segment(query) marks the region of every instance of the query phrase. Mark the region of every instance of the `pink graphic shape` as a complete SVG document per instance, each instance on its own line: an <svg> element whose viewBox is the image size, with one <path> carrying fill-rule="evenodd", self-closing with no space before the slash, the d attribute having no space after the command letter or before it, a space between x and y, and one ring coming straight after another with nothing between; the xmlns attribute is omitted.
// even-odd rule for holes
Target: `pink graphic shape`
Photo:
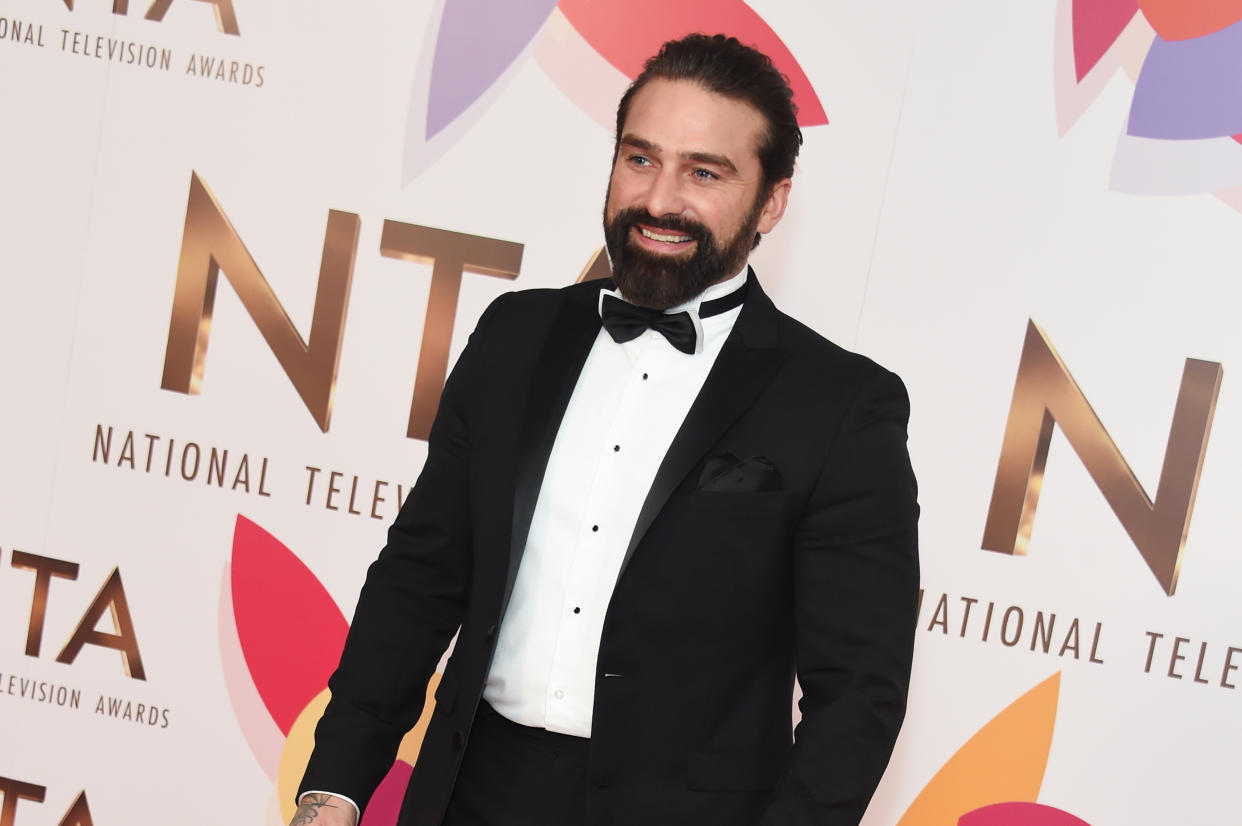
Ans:
<svg viewBox="0 0 1242 826"><path fill-rule="evenodd" d="M827 116L807 77L784 43L758 14L740 0L687 0L671 3L666 0L627 0L623 2L598 0L560 0L559 9L584 39L609 62L631 79L638 75L644 63L664 42L693 32L720 33L731 35L769 55L777 67L789 80L799 112L797 121L803 126L828 124Z"/></svg>
<svg viewBox="0 0 1242 826"><path fill-rule="evenodd" d="M240 515L236 519L231 566L231 582L234 616L245 662L267 710L282 733L287 735L300 712L325 686L338 661L348 629L346 619L311 571L280 541L253 522Z"/></svg>
<svg viewBox="0 0 1242 826"><path fill-rule="evenodd" d="M359 826L392 826L396 824L398 815L412 771L412 766L401 760L397 760L376 789L363 815Z"/></svg>
<svg viewBox="0 0 1242 826"><path fill-rule="evenodd" d="M1242 131L1242 20L1218 32L1191 40L1167 41L1159 37L1153 43L1136 84L1127 130L1131 135L1172 140L1202 139L1231 136Z"/></svg>
<svg viewBox="0 0 1242 826"><path fill-rule="evenodd" d="M557 0L447 0L443 9L431 72L425 131L425 138L431 139L459 117L495 83L524 51L557 4Z"/></svg>
<svg viewBox="0 0 1242 826"><path fill-rule="evenodd" d="M217 620L221 655L221 671L230 700L244 736L257 762L271 780L277 779L281 755L286 739L267 710L247 666L238 633L232 597L231 566L226 563L220 587L219 611Z"/></svg>
<svg viewBox="0 0 1242 826"><path fill-rule="evenodd" d="M1073 55L1077 80L1081 81L1099 62L1139 10L1138 0L1072 0Z"/></svg>
<svg viewBox="0 0 1242 826"><path fill-rule="evenodd" d="M958 826L1091 826L1087 822L1062 810L1036 803L1022 802L1011 802L990 805L973 811L962 816L958 821Z"/></svg>

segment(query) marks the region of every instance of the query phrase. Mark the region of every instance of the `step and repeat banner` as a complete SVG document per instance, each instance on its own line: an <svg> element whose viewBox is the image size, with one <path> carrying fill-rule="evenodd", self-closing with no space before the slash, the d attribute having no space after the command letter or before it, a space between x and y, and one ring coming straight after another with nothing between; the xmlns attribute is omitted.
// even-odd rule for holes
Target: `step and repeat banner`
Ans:
<svg viewBox="0 0 1242 826"><path fill-rule="evenodd" d="M870 826L1236 823L1242 732L1242 563L1236 524L1242 490L1242 429L1232 377L1242 346L1242 3L1175 0L871 0L680 0L420 0L404 3L264 0L0 0L0 826L284 822L365 571L426 456L425 436L446 374L486 304L506 290L564 285L602 272L600 220L618 95L661 41L694 30L728 32L769 51L794 84L806 139L787 216L752 261L777 304L839 344L868 354L905 378L914 404L909 441L921 488L923 589L910 711L890 768L865 819ZM363 823L388 826L419 743L416 729Z"/></svg>

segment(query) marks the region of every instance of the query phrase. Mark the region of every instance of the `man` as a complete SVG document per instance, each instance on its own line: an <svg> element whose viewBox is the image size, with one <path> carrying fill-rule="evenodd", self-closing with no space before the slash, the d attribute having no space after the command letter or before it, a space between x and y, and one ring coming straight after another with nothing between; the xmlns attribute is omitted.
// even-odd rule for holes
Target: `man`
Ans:
<svg viewBox="0 0 1242 826"><path fill-rule="evenodd" d="M446 385L422 473L367 577L303 784L296 823L353 824L423 707L424 687L454 633L458 633L402 809L401 826L594 826L605 824L858 824L888 760L905 709L918 589L915 485L905 445L908 404L901 381L874 363L840 349L776 310L746 265L749 250L783 217L800 140L791 91L767 58L732 39L694 35L665 45L621 100L604 224L614 280L503 295L485 312ZM789 713L795 672L804 693L795 737Z"/></svg>

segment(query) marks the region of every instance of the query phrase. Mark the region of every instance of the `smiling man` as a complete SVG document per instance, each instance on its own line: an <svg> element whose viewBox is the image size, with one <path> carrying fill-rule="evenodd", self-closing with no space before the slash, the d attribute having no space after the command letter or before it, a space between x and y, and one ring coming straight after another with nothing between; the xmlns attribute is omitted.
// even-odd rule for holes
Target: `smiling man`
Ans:
<svg viewBox="0 0 1242 826"><path fill-rule="evenodd" d="M622 102L623 116L605 210L605 233L616 286L630 302L662 310L692 300L725 274L734 275L743 267L760 234L771 230L783 215L790 187L789 175L767 181L755 146L768 132L763 114L747 102L710 91L692 80L657 77ZM790 169L798 147L795 143L788 161Z"/></svg>
<svg viewBox="0 0 1242 826"><path fill-rule="evenodd" d="M918 586L916 487L905 446L908 402L900 379L861 356L845 352L774 308L746 263L750 252L784 215L801 138L788 84L765 56L731 38L695 35L665 44L622 98L603 225L614 278L567 288L509 293L487 309L446 385L424 468L367 577L304 780L294 824L354 824L423 707L425 687L446 646L457 635L401 813L401 826L835 825L858 824L888 761L906 706ZM795 675L803 692L796 731L790 717Z"/></svg>

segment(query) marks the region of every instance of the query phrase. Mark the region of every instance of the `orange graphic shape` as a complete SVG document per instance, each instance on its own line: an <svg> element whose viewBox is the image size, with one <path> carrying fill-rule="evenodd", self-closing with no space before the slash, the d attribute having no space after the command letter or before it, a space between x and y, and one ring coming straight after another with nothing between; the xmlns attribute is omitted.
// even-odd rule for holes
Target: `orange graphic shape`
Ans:
<svg viewBox="0 0 1242 826"><path fill-rule="evenodd" d="M1140 9L1161 38L1168 41L1183 40L1207 35L1225 28L1242 19L1242 0L1139 0Z"/></svg>
<svg viewBox="0 0 1242 826"><path fill-rule="evenodd" d="M1015 801L1035 802L1039 794L1050 750L1059 696L1059 671L1009 705L966 742L931 780L899 821L898 826L955 826L962 815L992 804Z"/></svg>
<svg viewBox="0 0 1242 826"><path fill-rule="evenodd" d="M314 745L314 730L330 699L330 691L325 688L306 705L292 725L281 756L277 780L277 793L283 820L289 822L296 808L295 799L297 790L309 761ZM438 672L433 674L428 684L424 709L417 723L405 736L401 742L396 759L411 766L415 764L435 705L434 695L441 676ZM393 811L391 821L395 822L397 812Z"/></svg>

